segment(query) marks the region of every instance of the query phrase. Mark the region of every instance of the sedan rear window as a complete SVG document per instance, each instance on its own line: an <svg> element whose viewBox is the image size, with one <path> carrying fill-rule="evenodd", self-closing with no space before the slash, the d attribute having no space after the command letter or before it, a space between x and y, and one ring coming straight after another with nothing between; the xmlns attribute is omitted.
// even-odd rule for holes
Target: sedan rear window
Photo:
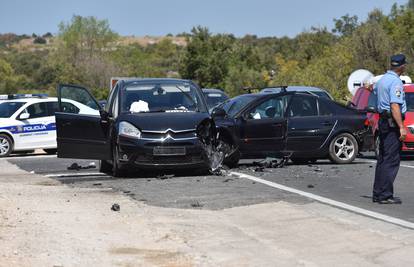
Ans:
<svg viewBox="0 0 414 267"><path fill-rule="evenodd" d="M3 102L1 103L0 104L0 118L8 118L12 116L17 110L25 104L27 103L25 102Z"/></svg>

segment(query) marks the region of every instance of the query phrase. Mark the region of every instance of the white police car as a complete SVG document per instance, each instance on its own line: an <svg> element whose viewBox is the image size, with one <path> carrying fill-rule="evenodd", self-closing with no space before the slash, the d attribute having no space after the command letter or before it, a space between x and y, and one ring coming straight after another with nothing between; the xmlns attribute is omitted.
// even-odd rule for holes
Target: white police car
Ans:
<svg viewBox="0 0 414 267"><path fill-rule="evenodd" d="M59 110L57 98L48 97L44 94L28 94L24 95L18 94L16 95L0 95L0 157L4 157L13 152L24 151L28 151L36 149L42 149L49 154L57 153L56 135L55 112ZM69 113L77 113L95 115L99 115L99 111L92 108L84 104L68 99L62 99L62 109Z"/></svg>

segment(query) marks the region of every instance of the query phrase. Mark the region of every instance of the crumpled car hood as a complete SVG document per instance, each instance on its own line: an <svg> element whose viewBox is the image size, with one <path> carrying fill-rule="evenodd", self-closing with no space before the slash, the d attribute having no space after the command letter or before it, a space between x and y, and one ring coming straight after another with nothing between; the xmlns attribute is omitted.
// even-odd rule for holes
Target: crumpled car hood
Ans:
<svg viewBox="0 0 414 267"><path fill-rule="evenodd" d="M169 129L176 131L189 130L195 130L197 127L204 119L209 118L209 114L205 113L197 112L159 112L155 113L146 113L124 114L119 118L119 121L127 121L131 123L141 130L144 131L163 131Z"/></svg>

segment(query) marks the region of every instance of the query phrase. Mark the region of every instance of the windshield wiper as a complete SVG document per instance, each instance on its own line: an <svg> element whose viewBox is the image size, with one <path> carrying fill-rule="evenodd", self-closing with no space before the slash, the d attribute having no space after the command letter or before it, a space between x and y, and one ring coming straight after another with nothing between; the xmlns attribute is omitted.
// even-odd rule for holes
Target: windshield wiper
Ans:
<svg viewBox="0 0 414 267"><path fill-rule="evenodd" d="M194 111L199 112L199 110L198 106L196 102L192 97L191 95L186 92L181 88L177 85L176 84L176 88L180 90L187 98L191 100L192 104L194 105L196 109L196 110Z"/></svg>

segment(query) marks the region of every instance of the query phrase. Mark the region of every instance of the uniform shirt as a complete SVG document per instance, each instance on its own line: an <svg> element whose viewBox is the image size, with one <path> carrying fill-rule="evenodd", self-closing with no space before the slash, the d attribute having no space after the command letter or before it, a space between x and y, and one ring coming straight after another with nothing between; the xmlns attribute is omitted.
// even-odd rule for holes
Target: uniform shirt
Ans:
<svg viewBox="0 0 414 267"><path fill-rule="evenodd" d="M382 113L382 112L386 111L390 112L391 108L390 109L391 103L396 103L400 105L401 113L405 113L407 109L405 99L405 94L403 88L403 84L398 74L393 71L389 70L383 76L375 85L374 90L377 96L377 106L378 112Z"/></svg>

